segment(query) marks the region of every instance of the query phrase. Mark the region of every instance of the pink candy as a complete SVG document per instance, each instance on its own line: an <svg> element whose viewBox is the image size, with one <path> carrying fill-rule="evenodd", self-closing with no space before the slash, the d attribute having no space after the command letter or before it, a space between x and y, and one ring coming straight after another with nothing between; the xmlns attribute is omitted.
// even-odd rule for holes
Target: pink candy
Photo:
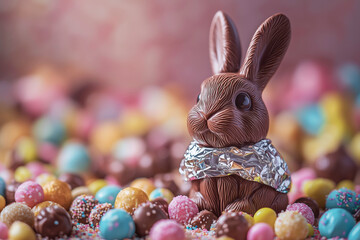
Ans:
<svg viewBox="0 0 360 240"><path fill-rule="evenodd" d="M8 228L6 224L2 222L0 222L0 239L8 239Z"/></svg>
<svg viewBox="0 0 360 240"><path fill-rule="evenodd" d="M184 240L185 238L185 233L183 227L173 220L161 220L157 222L156 222L152 228L150 232L150 239L153 240L170 240L168 239L175 240Z"/></svg>
<svg viewBox="0 0 360 240"><path fill-rule="evenodd" d="M268 224L264 223L257 223L249 229L247 236L247 240L273 240L274 238L274 232L273 230Z"/></svg>
<svg viewBox="0 0 360 240"><path fill-rule="evenodd" d="M174 198L173 199L170 203L168 207L168 210L170 219L174 219L180 223L185 224L189 223L189 222L199 211L197 205L192 200L185 196L180 195Z"/></svg>
<svg viewBox="0 0 360 240"><path fill-rule="evenodd" d="M289 211L296 211L300 213L307 221L309 223L312 225L314 224L315 219L314 214L311 208L305 204L303 203L294 203L290 205L289 204L286 210Z"/></svg>
<svg viewBox="0 0 360 240"><path fill-rule="evenodd" d="M37 204L43 202L44 200L44 193L42 188L38 183L31 181L26 181L19 186L15 193L15 201L21 203L25 204L31 208Z"/></svg>

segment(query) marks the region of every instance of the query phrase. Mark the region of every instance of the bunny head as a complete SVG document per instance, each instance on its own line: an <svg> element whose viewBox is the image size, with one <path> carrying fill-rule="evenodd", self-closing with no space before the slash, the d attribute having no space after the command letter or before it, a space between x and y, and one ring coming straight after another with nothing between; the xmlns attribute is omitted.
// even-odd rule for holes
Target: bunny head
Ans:
<svg viewBox="0 0 360 240"><path fill-rule="evenodd" d="M239 147L257 142L266 137L269 125L269 118L267 110L262 98L262 92L270 79L277 69L286 51L289 44L291 32L289 19L281 14L274 15L269 18L258 28L251 41L242 66L240 66L241 56L241 50L239 38L235 25L228 15L220 11L213 18L210 31L210 58L214 75L203 82L201 86L201 91L197 100L197 104L189 111L187 122L190 135L202 146L219 148L233 146Z"/></svg>

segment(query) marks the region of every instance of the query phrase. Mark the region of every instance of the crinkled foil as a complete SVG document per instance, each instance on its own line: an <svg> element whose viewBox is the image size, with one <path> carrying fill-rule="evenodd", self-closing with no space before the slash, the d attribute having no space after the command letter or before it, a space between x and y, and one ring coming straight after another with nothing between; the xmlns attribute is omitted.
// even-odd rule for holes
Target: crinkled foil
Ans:
<svg viewBox="0 0 360 240"><path fill-rule="evenodd" d="M289 192L291 185L291 179L287 164L279 153L271 143L270 139L264 139L252 145L248 145L241 148L234 147L220 148L214 148L200 147L196 141L192 141L184 155L185 159L182 160L179 171L183 176L186 181L200 179L207 177L216 177L225 176L233 174L237 174L247 180L259 182L275 188L279 192L285 193Z"/></svg>

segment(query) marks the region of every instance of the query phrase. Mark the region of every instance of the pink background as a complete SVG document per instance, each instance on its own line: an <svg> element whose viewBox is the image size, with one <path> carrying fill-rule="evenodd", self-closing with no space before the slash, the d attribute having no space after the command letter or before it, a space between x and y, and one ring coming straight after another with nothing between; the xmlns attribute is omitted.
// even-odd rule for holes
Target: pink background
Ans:
<svg viewBox="0 0 360 240"><path fill-rule="evenodd" d="M238 28L244 53L252 36L258 26L269 16L278 12L284 13L290 18L293 32L290 47L276 76L292 71L295 65L305 59L320 58L332 63L354 62L360 64L359 44L360 40L360 1L319 0L305 1L292 1L288 0L278 1L209 1L205 0L199 1L170 0L164 1L131 1L109 0L76 1L68 0L55 1L37 0L18 1L14 0L2 0L0 4L0 79L11 80L44 63L53 65L74 76L89 76L94 77L128 91L136 91L145 85L169 83L177 83L187 87L189 96L196 96L202 80L211 74L208 52L208 41L209 27L214 13L220 9L226 12L232 17Z"/></svg>

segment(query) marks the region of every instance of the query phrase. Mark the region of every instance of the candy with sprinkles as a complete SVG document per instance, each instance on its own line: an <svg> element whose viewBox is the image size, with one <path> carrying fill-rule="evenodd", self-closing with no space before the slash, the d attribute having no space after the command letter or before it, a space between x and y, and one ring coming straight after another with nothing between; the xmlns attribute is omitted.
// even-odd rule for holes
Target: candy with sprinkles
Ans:
<svg viewBox="0 0 360 240"><path fill-rule="evenodd" d="M39 214L41 210L47 207L53 206L57 206L62 207L62 206L54 202L50 201L46 201L42 202L36 205L32 208L32 212L33 212L35 217Z"/></svg>
<svg viewBox="0 0 360 240"><path fill-rule="evenodd" d="M59 204L67 210L68 210L73 200L70 187L68 184L59 180L52 180L44 185L43 187L44 193L44 200L47 201L51 201L55 202Z"/></svg>
<svg viewBox="0 0 360 240"><path fill-rule="evenodd" d="M155 223L160 220L164 219L168 219L168 217L166 213L158 206L150 202L148 202L141 205L134 211L133 218L136 228L136 232L140 237L144 237L149 234L150 230Z"/></svg>
<svg viewBox="0 0 360 240"><path fill-rule="evenodd" d="M94 196L90 195L80 195L74 199L69 210L73 221L85 224L89 223L89 216L92 210L98 203Z"/></svg>
<svg viewBox="0 0 360 240"><path fill-rule="evenodd" d="M100 203L102 204L97 204L91 211L90 215L89 216L89 225L93 228L99 227L99 223L103 215L107 212L113 208L113 206L109 203Z"/></svg>
<svg viewBox="0 0 360 240"><path fill-rule="evenodd" d="M173 219L184 225L189 223L190 220L199 213L198 207L197 206L194 201L193 201L189 198L186 196L180 195L178 196L173 198L168 207L168 211L170 219Z"/></svg>
<svg viewBox="0 0 360 240"><path fill-rule="evenodd" d="M351 214L346 210L341 208L334 208L325 212L321 217L319 221L319 229L321 236L323 236L329 238L339 237L343 238L347 238L351 230L355 225L355 220Z"/></svg>
<svg viewBox="0 0 360 240"><path fill-rule="evenodd" d="M156 222L150 231L150 239L153 240L169 240L167 239L176 240L185 240L185 233L183 228L180 224L173 220L161 220L157 222Z"/></svg>
<svg viewBox="0 0 360 240"><path fill-rule="evenodd" d="M159 197L160 198L156 198L150 201L150 202L155 204L156 205L157 205L164 210L167 215L168 213L168 207L169 203L163 198Z"/></svg>
<svg viewBox="0 0 360 240"><path fill-rule="evenodd" d="M10 227L12 223L16 221L20 221L25 223L32 227L34 223L34 215L32 211L31 212L31 208L24 204L20 203L13 203L11 204L6 206L1 212L0 217L0 221L4 223L9 227Z"/></svg>
<svg viewBox="0 0 360 240"><path fill-rule="evenodd" d="M217 218L215 214L207 210L202 210L192 219L191 224L194 227L210 230L210 228L215 221L216 223Z"/></svg>
<svg viewBox="0 0 360 240"><path fill-rule="evenodd" d="M109 203L113 206L114 206L116 197L121 190L121 188L117 186L111 185L110 186L106 186L102 188L96 193L95 197L99 202L100 203Z"/></svg>
<svg viewBox="0 0 360 240"><path fill-rule="evenodd" d="M101 237L107 240L117 239L132 238L135 232L135 225L133 220L129 213L122 209L114 209L110 210L101 218L99 226L100 232Z"/></svg>
<svg viewBox="0 0 360 240"><path fill-rule="evenodd" d="M41 236L50 238L61 237L65 235L70 235L72 229L72 225L71 218L67 211L62 207L54 205L56 206L50 206L45 208L40 211L35 220L35 229Z"/></svg>
<svg viewBox="0 0 360 240"><path fill-rule="evenodd" d="M289 204L286 210L289 211L295 211L299 212L302 216L304 216L309 224L313 225L315 220L314 214L311 208L305 204L303 203L294 203L290 205Z"/></svg>
<svg viewBox="0 0 360 240"><path fill-rule="evenodd" d="M299 212L293 211L286 211L279 214L277 220L276 218L274 229L275 227L275 232L276 236L280 238L282 240L302 240L306 238L308 234L308 224L305 218Z"/></svg>
<svg viewBox="0 0 360 240"><path fill-rule="evenodd" d="M30 226L25 223L20 221L15 221L11 226L8 233L8 236L10 240L36 240L36 236L33 230Z"/></svg>
<svg viewBox="0 0 360 240"><path fill-rule="evenodd" d="M334 190L327 196L326 203L326 208L328 209L337 208L341 208L346 210L353 214L360 208L360 200L358 195L353 191L345 188L340 188L342 189Z"/></svg>
<svg viewBox="0 0 360 240"><path fill-rule="evenodd" d="M19 186L15 193L15 201L20 203L24 203L25 204L31 208L37 204L43 202L44 200L44 192L42 187L37 183L33 181L26 181Z"/></svg>
<svg viewBox="0 0 360 240"><path fill-rule="evenodd" d="M148 197L146 193L140 189L132 187L128 187L120 191L117 196L115 202L114 207L117 208L122 209L126 211L131 214L133 214L133 213L138 206L148 201Z"/></svg>

